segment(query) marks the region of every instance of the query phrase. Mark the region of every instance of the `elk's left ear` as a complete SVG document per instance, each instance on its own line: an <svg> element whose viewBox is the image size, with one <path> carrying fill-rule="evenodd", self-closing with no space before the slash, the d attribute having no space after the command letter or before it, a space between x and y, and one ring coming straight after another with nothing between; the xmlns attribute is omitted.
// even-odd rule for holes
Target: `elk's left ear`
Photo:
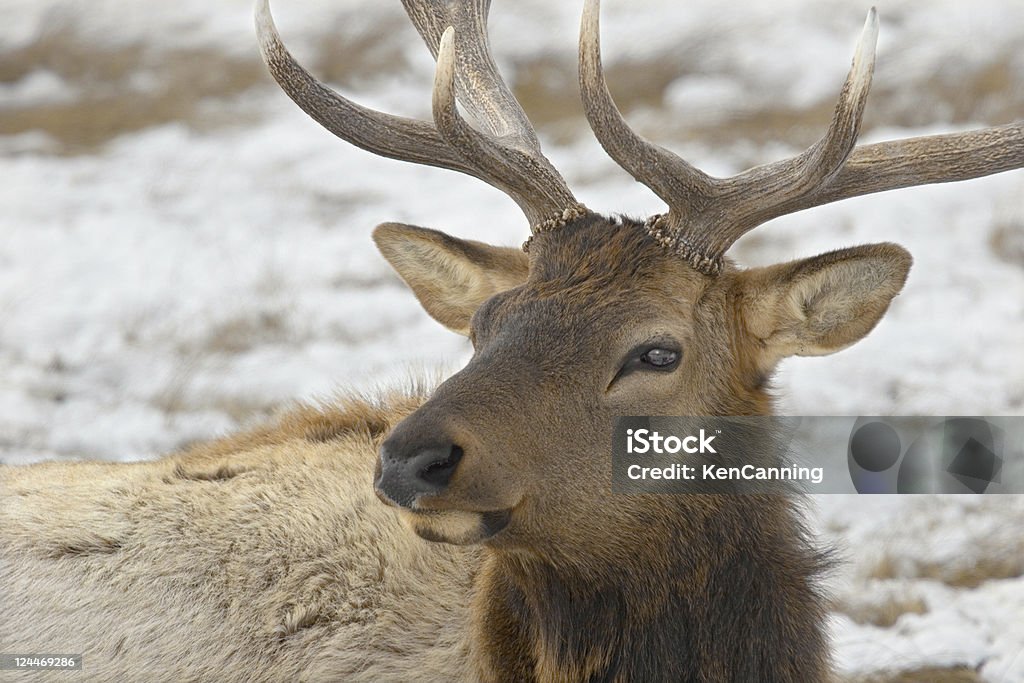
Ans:
<svg viewBox="0 0 1024 683"><path fill-rule="evenodd" d="M397 223L383 223L374 230L373 239L382 254L410 287L428 314L450 329L464 335L469 335L470 319L480 305L495 294L520 285L528 278L528 257L521 249L492 246L479 242L455 238L439 231Z"/></svg>
<svg viewBox="0 0 1024 683"><path fill-rule="evenodd" d="M910 254L897 244L884 243L844 249L797 261L737 273L738 301L746 330L760 342L768 364L790 355L825 355L841 350L864 337L879 321L893 298L903 287L912 262Z"/></svg>

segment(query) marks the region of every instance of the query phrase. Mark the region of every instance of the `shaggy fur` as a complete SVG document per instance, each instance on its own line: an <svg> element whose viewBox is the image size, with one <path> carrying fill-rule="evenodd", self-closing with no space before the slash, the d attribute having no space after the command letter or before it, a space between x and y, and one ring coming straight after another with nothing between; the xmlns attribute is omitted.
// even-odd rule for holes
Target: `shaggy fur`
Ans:
<svg viewBox="0 0 1024 683"><path fill-rule="evenodd" d="M8 653L84 653L84 671L34 673L32 681L208 681L248 683L258 681L445 681L469 679L467 629L471 582L480 549L428 543L403 528L396 512L380 504L372 493L372 472L381 435L423 398L391 395L378 405L353 400L331 409L299 408L274 425L152 462L126 464L62 463L0 468L0 649ZM0 672L0 680L25 681L24 672Z"/></svg>

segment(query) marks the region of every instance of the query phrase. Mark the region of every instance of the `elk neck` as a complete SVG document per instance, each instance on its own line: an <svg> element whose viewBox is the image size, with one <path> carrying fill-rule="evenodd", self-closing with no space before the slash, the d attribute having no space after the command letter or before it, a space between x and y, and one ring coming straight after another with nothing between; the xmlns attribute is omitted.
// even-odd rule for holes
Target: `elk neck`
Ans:
<svg viewBox="0 0 1024 683"><path fill-rule="evenodd" d="M777 675L771 680L816 681L827 678L827 647L821 624L826 609L815 579L829 565L828 555L813 548L791 499L779 496L659 496L657 532L622 536L619 558L602 558L585 547L548 553L509 551L488 548L475 582L473 612L474 651L483 680L702 680L707 671L720 672L713 680L755 680L767 670Z"/></svg>

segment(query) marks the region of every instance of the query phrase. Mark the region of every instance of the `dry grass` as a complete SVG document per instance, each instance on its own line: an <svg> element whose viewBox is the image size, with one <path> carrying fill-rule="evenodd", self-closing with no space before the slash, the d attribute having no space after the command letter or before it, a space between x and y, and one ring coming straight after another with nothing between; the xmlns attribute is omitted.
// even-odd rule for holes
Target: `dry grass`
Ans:
<svg viewBox="0 0 1024 683"><path fill-rule="evenodd" d="M380 17L371 30L353 31L351 19L344 14L338 15L331 28L318 34L313 45L313 55L306 65L318 78L346 89L358 86L362 83L374 81L381 77L408 72L409 66L406 61L403 42L393 36L414 35L407 20L397 12L385 17Z"/></svg>
<svg viewBox="0 0 1024 683"><path fill-rule="evenodd" d="M143 44L101 44L80 33L73 16L57 18L47 30L25 46L0 53L0 83L14 83L38 70L48 70L80 93L74 100L0 106L0 136L35 131L46 133L57 142L56 151L62 154L89 153L116 136L171 122L182 122L197 130L206 131L253 120L254 114L242 108L213 108L202 106L213 100L226 101L256 86L271 87L272 81L254 48L250 54L234 55L213 47L154 48ZM380 39L380 32L395 27L375 26L374 32L337 38L347 32L343 25L321 34L309 67L320 77L344 87L406 68L400 42Z"/></svg>
<svg viewBox="0 0 1024 683"><path fill-rule="evenodd" d="M952 667L929 667L898 672L885 672L845 679L843 683L985 683L985 679L975 670L964 666L956 666Z"/></svg>
<svg viewBox="0 0 1024 683"><path fill-rule="evenodd" d="M237 354L248 351L258 346L269 344L291 344L294 340L294 333L290 328L284 314L277 311L262 311L247 315L241 315L221 322L213 326L209 333L200 344L200 348L206 353Z"/></svg>
<svg viewBox="0 0 1024 683"><path fill-rule="evenodd" d="M200 359L193 353L191 356L184 358L176 368L174 374L160 392L150 401L151 405L163 412L167 419L171 419L175 415L192 409L186 400L186 393L189 385L199 369Z"/></svg>
<svg viewBox="0 0 1024 683"><path fill-rule="evenodd" d="M1024 268L1024 219L1010 220L996 224L990 233L988 243L993 254L1001 260Z"/></svg>
<svg viewBox="0 0 1024 683"><path fill-rule="evenodd" d="M712 120L696 123L683 112L671 111L665 104L665 92L679 78L704 72L700 62L681 54L678 59L620 60L606 65L606 75L618 107L627 117L636 110L646 110L645 124L637 124L641 133L659 141L683 142L693 140L721 148L742 139L757 144L782 141L798 146L812 145L830 120L836 102L830 97L806 107L790 107L784 101L755 112L722 112ZM1001 123L1017 119L1024 106L1024 97L1014 65L1015 55L999 55L977 73L954 80L944 76L941 66L928 81L909 86L879 81L873 87L871 101L865 114L865 130L876 126L913 127L944 123ZM585 130L578 91L571 78L577 67L559 55L540 55L536 58L517 61L513 89L534 122L560 143ZM685 54L701 55L697 48Z"/></svg>
<svg viewBox="0 0 1024 683"><path fill-rule="evenodd" d="M1024 576L1024 555L1008 547L1003 553L980 556L969 561L954 563L938 561L932 562L916 559L911 562L901 560L887 554L878 559L866 572L866 578L878 580L905 579L928 579L937 581L954 588L975 588L988 581L1010 579Z"/></svg>
<svg viewBox="0 0 1024 683"><path fill-rule="evenodd" d="M174 375L162 390L149 402L171 420L183 412L210 411L225 414L238 424L271 414L274 407L273 402L244 395L214 393L196 397L189 389L193 380L200 372L203 366L228 356L237 355L268 344L295 345L301 336L290 326L284 313L277 311L253 311L227 318L214 325L202 337L179 345L176 350L181 359Z"/></svg>
<svg viewBox="0 0 1024 683"><path fill-rule="evenodd" d="M200 369L201 359L193 358L182 363L182 367L161 391L150 400L150 405L161 411L168 422L172 422L181 414L207 411L225 415L237 425L242 425L271 416L278 407L277 401L254 397L244 393L209 393L199 396L189 392L189 386ZM182 448L192 444L192 439L178 444L175 448Z"/></svg>
<svg viewBox="0 0 1024 683"><path fill-rule="evenodd" d="M88 152L118 135L174 121L183 122L197 130L211 130L257 116L241 107L205 107L211 100L223 104L256 86L271 87L271 81L255 53L237 55L211 47L154 48L143 44L96 44L68 19L56 23L31 43L0 55L0 83L14 83L41 68L51 72L80 93L70 101L0 106L0 136L40 130L56 140L58 153L72 154ZM757 112L727 112L697 121L665 106L665 93L678 78L706 72L699 57L714 46L692 45L669 58L618 59L606 65L609 82L622 112L648 111L640 130L663 142L697 141L722 148L741 140L756 143L783 140L798 146L812 144L830 119L834 103L830 98L799 109L780 102ZM1000 122L1013 120L1024 107L1024 90L1019 89L1013 54L995 58L975 74L959 74L954 83L939 67L929 81L912 88L912 96L903 85L879 82L875 87L864 126L923 126L951 116L954 122ZM405 23L401 16L392 17L393 24L353 31L342 15L333 28L317 34L305 60L316 75L350 93L362 84L409 71L403 41L380 37L399 34ZM514 91L538 128L558 143L587 133L576 84L575 54L549 52L518 60L508 75Z"/></svg>
<svg viewBox="0 0 1024 683"><path fill-rule="evenodd" d="M873 600L869 602L854 602L848 600L836 605L835 609L847 615L855 622L862 625L868 624L883 628L888 628L894 625L900 617L906 614L924 614L928 612L927 605L921 596L902 593L885 596L883 600Z"/></svg>
<svg viewBox="0 0 1024 683"><path fill-rule="evenodd" d="M78 34L72 26L56 26L22 48L0 54L0 83L13 83L39 69L48 70L79 91L80 95L68 101L0 106L0 136L41 130L58 142L57 151L66 154L90 152L99 145L119 135L174 121L184 122L199 131L239 122L237 113L218 115L200 107L210 97L223 98L238 94L258 84L269 84L269 78L257 59L234 57L209 48L195 48L155 54L144 45L99 45Z"/></svg>

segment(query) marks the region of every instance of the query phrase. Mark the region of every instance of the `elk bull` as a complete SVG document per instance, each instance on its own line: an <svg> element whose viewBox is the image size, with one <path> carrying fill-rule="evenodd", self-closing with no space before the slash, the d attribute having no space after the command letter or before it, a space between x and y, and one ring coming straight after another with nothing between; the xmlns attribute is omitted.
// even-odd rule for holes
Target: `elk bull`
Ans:
<svg viewBox="0 0 1024 683"><path fill-rule="evenodd" d="M822 681L830 676L823 599L815 581L825 559L807 537L795 504L784 496L612 496L608 450L611 421L618 415L766 415L773 410L766 384L780 358L836 352L868 334L904 284L912 259L895 244L865 245L764 268L740 269L724 255L738 237L773 217L858 195L914 185L967 179L1024 166L1024 125L855 146L873 68L877 18L871 11L826 135L803 154L723 179L711 177L630 130L609 98L599 58L597 0L587 0L580 35L580 87L588 121L609 155L668 204L668 212L642 220L603 217L582 206L541 151L536 135L490 58L486 32L488 0L403 3L437 61L432 124L367 110L324 87L295 62L281 43L264 0L256 11L262 54L277 82L308 114L342 138L380 155L462 171L506 191L525 212L534 233L523 250L490 246L411 226L385 223L373 234L379 248L435 319L472 340L475 352L469 365L433 390L296 410L271 425L152 462L131 464L53 464L3 469L0 550L2 648L8 651L82 651L92 680Z"/></svg>

